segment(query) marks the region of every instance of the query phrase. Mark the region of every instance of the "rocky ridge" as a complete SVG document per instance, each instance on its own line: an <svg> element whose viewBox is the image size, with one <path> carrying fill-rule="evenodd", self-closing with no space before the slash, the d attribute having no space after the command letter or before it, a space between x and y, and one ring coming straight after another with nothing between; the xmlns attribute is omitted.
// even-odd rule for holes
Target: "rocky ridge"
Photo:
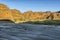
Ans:
<svg viewBox="0 0 60 40"><path fill-rule="evenodd" d="M60 13L56 12L48 12L50 11L46 12L37 12L29 11L22 13L18 10L16 9L11 9L5 5L4 4L0 4L0 20L6 20L4 19L9 20L10 20L16 23L19 23L29 21L37 21L50 20L60 20Z"/></svg>

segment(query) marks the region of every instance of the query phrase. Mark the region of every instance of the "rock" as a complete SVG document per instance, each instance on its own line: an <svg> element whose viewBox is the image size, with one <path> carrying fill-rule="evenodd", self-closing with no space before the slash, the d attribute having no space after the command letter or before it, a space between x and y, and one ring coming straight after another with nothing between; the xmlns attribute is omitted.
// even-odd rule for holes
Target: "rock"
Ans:
<svg viewBox="0 0 60 40"><path fill-rule="evenodd" d="M16 23L19 23L29 21L39 21L43 20L41 21L46 20L52 20L50 19L55 20L60 20L60 13L56 12L49 12L51 11L43 12L36 12L30 11L32 10L22 13L18 10L16 9L11 9L5 5L4 4L0 4L0 20L8 20L12 21Z"/></svg>

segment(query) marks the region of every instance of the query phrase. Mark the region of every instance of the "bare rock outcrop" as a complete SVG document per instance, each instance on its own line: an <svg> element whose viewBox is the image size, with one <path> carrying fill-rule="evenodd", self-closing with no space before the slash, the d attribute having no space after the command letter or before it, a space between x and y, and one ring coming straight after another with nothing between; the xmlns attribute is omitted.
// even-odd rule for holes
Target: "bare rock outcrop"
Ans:
<svg viewBox="0 0 60 40"><path fill-rule="evenodd" d="M10 10L6 5L2 4L0 4L0 20L4 20L5 19L9 20L14 21L13 18L12 14Z"/></svg>
<svg viewBox="0 0 60 40"><path fill-rule="evenodd" d="M6 20L4 19L9 20L10 20L16 23L24 22L29 21L39 21L43 20L41 21L46 20L60 20L60 13L56 12L37 12L29 11L22 13L18 10L16 9L11 9L5 5L4 4L0 4L0 20Z"/></svg>

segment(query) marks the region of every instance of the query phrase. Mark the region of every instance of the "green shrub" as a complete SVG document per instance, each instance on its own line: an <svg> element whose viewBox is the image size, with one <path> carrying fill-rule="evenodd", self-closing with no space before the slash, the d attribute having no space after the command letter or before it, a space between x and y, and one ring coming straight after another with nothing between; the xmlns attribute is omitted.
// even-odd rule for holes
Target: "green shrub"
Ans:
<svg viewBox="0 0 60 40"><path fill-rule="evenodd" d="M25 23L29 23L34 24L39 24L50 25L60 25L60 20L46 20L44 21L29 21Z"/></svg>

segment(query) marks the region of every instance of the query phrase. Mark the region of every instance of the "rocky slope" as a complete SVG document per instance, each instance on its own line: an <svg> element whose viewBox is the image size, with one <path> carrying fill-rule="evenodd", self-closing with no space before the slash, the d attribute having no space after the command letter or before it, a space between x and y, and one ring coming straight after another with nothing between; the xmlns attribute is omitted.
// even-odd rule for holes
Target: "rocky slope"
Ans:
<svg viewBox="0 0 60 40"><path fill-rule="evenodd" d="M6 6L7 5L1 4L0 5L0 20L6 20L4 19L9 20L10 20L16 23L24 22L29 21L38 21L49 20L53 19L54 20L60 20L60 13L56 12L37 12L29 11L22 13L18 10L16 9L11 9Z"/></svg>

